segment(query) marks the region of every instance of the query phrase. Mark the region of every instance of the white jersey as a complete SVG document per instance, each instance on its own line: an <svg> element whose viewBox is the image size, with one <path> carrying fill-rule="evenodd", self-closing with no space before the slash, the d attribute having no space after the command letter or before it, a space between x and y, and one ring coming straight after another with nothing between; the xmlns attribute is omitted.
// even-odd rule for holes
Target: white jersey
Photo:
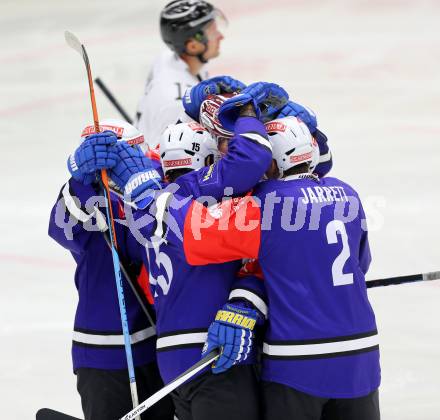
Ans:
<svg viewBox="0 0 440 420"><path fill-rule="evenodd" d="M159 142L160 136L167 126L176 122L184 111L181 99L187 88L191 87L207 77L206 71L202 75L194 76L190 73L188 66L181 58L171 51L164 51L155 61L147 79L144 93L138 105L136 117L135 125L143 134L149 146L154 148Z"/></svg>

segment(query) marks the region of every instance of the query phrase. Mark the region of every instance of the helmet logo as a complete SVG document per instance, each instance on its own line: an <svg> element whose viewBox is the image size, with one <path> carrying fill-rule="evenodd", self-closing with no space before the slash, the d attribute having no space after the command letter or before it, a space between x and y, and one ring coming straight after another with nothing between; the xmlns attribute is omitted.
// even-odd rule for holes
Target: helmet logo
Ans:
<svg viewBox="0 0 440 420"><path fill-rule="evenodd" d="M169 168L173 168L183 166L191 165L192 163L192 159L190 158L185 158L187 159L166 160L163 161L163 163L164 167Z"/></svg>
<svg viewBox="0 0 440 420"><path fill-rule="evenodd" d="M143 134L132 139L126 140L127 144L132 145L143 144L144 142L144 138Z"/></svg>
<svg viewBox="0 0 440 420"><path fill-rule="evenodd" d="M286 125L280 122L270 122L265 125L267 133L268 132L285 132L286 130Z"/></svg>
<svg viewBox="0 0 440 420"><path fill-rule="evenodd" d="M198 123L196 122L190 122L192 123L188 123L188 127L192 129L194 131L206 131L204 127Z"/></svg>
<svg viewBox="0 0 440 420"><path fill-rule="evenodd" d="M313 159L312 158L312 152L308 152L300 155L296 155L290 156L290 162L293 163L297 163L309 160Z"/></svg>
<svg viewBox="0 0 440 420"><path fill-rule="evenodd" d="M113 131L120 139L123 135L124 129L125 128L116 126L108 125L99 125L100 131L104 131L108 130ZM81 137L90 136L88 135L95 134L95 129L94 125L90 125L90 126L85 127L81 135Z"/></svg>

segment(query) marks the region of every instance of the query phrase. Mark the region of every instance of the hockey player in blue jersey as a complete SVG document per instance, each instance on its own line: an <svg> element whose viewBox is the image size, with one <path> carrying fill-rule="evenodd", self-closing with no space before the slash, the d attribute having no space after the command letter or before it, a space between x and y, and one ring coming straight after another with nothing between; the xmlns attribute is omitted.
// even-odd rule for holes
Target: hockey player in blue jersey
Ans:
<svg viewBox="0 0 440 420"><path fill-rule="evenodd" d="M264 276L269 306L268 327L263 348L262 385L265 420L292 420L376 420L380 419L378 393L380 370L377 329L374 314L367 296L365 278L371 259L365 222L365 216L358 194L351 186L335 178L319 178L311 174L309 167L312 157L312 139L305 125L295 118L289 117L269 122L266 127L273 149L273 164L267 174L270 179L259 184L254 191L254 198L247 197L227 211L221 204L216 213L208 212L195 203L191 212L187 214L184 223L186 227L183 238L187 261L196 265L218 263L234 260L240 257L258 258Z"/></svg>
<svg viewBox="0 0 440 420"><path fill-rule="evenodd" d="M70 252L76 263L75 284L78 291L78 304L75 318L72 347L73 370L77 377L77 386L86 420L117 419L132 408L125 352L111 252L108 248L103 235L107 228L102 194L94 173L99 159L89 155L84 139L94 133L94 126L87 126L82 133L82 143L68 161L68 167L73 177L63 186L51 213L49 227L49 235ZM123 284L139 397L141 401L164 386L156 365L155 343L155 332L125 280ZM144 137L132 126L120 120L102 120L101 130L110 130L98 135L102 145L95 148L103 148L105 143L114 143L118 137L137 147L144 145ZM121 223L115 223L119 252L126 261L129 254L131 262L126 267L135 280L141 270L142 258L137 242L128 233L128 228ZM172 420L174 411L171 400L166 398L141 417L145 419ZM116 195L111 194L113 213L123 220L122 207ZM113 160L110 154L100 164L107 164Z"/></svg>

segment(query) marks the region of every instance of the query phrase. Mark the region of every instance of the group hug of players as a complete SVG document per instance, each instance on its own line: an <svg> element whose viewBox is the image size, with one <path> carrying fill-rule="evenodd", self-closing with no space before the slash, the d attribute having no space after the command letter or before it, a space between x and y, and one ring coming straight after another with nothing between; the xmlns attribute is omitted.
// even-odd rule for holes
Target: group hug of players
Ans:
<svg viewBox="0 0 440 420"><path fill-rule="evenodd" d="M286 91L274 83L258 82L247 86L227 75L202 81L188 90L182 100L186 114L164 131L155 150L148 150L142 134L128 123L116 120L101 121L100 134L86 126L79 146L67 160L71 178L63 187L51 214L49 235L70 251L77 264L75 279L79 299L74 328L72 353L78 388L86 419L116 419L132 409L111 253L102 234L107 228L98 171L106 168L113 187L111 197L119 253L153 304L156 317L156 335L127 283L124 288L139 397L145 399L217 347L221 353L216 362L148 410L142 418L191 420L330 420L375 420L380 418L378 392L380 377L378 337L374 314L367 296L365 278L371 259L364 212L356 190L339 179L327 176L332 164L326 138L310 110L290 100Z"/></svg>

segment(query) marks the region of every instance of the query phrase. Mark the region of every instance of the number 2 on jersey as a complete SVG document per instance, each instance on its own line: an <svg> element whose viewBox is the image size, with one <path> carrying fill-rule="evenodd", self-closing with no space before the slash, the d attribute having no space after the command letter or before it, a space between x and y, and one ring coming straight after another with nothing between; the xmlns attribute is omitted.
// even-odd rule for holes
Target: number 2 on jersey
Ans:
<svg viewBox="0 0 440 420"><path fill-rule="evenodd" d="M342 250L335 259L332 265L332 277L334 286L339 286L353 284L353 273L343 273L343 268L350 255L350 250L348 242L348 238L344 223L339 220L333 220L327 224L326 231L327 241L329 245L338 243L338 237L337 233L339 232L342 243Z"/></svg>

